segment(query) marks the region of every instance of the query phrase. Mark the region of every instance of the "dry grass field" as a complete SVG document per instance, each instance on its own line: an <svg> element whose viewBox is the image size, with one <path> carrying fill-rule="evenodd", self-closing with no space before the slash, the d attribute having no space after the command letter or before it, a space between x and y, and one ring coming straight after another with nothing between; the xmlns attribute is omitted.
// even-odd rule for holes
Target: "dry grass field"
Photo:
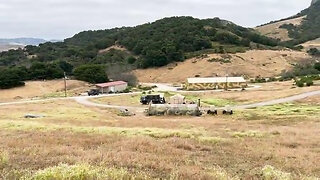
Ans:
<svg viewBox="0 0 320 180"><path fill-rule="evenodd" d="M263 179L268 180L275 179L284 180L305 179L315 180L320 178L320 124L320 96L315 96L294 103L270 106L249 110L238 111L232 116L213 116L205 115L201 117L147 117L142 114L129 117L117 116L118 112L114 110L90 107L86 107L75 102L61 100L21 105L0 106L0 179L128 179L217 179L221 180L238 179ZM252 102L260 95L259 100L269 98L263 97L265 93L270 94L275 91L274 97L294 94L300 91L310 91L310 88L294 89L288 89L289 85L283 84L278 85L275 83L254 92L250 99L243 99L243 102ZM224 92L219 99L243 103L237 97L237 92ZM45 116L37 119L25 119L24 114L35 114ZM137 97L133 97L125 102L130 106ZM115 98L109 102L118 102Z"/></svg>
<svg viewBox="0 0 320 180"><path fill-rule="evenodd" d="M196 98L194 99L199 99L199 98L205 101L207 100L214 99L223 99L226 101L233 102L237 104L247 104L261 102L281 98L292 96L303 93L312 91L319 90L319 86L310 86L312 87L299 88L294 85L293 86L294 82L289 81L285 82L274 82L261 84L257 84L261 86L262 87L254 90L240 91L221 92L219 93L215 92L201 93L193 93L190 95Z"/></svg>
<svg viewBox="0 0 320 180"><path fill-rule="evenodd" d="M278 76L284 70L290 70L296 64L310 59L310 56L306 52L288 51L257 50L252 50L244 53L230 54L230 57L222 57L222 55L216 54L209 54L208 57L198 58L192 58L185 61L184 62L174 63L164 67L158 68L152 68L133 71L140 82L162 82L178 83L185 82L187 78L196 76L205 77L226 76L227 73L230 76L242 76L255 77L259 76L264 77L271 77ZM227 63L219 62L211 62L215 58L229 60L231 61Z"/></svg>
<svg viewBox="0 0 320 180"><path fill-rule="evenodd" d="M282 41L286 41L291 40L291 38L289 38L288 30L280 28L281 25L288 24L292 24L296 26L301 24L305 16L301 17L288 20L278 22L258 27L255 29L258 31L263 35L265 35L272 38L279 39Z"/></svg>
<svg viewBox="0 0 320 180"><path fill-rule="evenodd" d="M311 41L309 41L305 43L301 44L306 50L308 50L312 48L320 48L320 38L316 39Z"/></svg>
<svg viewBox="0 0 320 180"><path fill-rule="evenodd" d="M25 86L11 89L7 90L0 90L0 102L16 101L22 99L41 98L52 97L56 97L63 96L64 94L64 82L61 78L61 80L41 81L27 81ZM89 89L89 84L81 81L73 80L68 80L67 83L68 95L78 95L76 94L82 93Z"/></svg>
<svg viewBox="0 0 320 180"><path fill-rule="evenodd" d="M140 100L141 95L140 94L136 94L134 95L125 95L119 96L105 97L93 99L92 101L98 103L102 104L115 105L122 106L139 107L145 107L141 105Z"/></svg>

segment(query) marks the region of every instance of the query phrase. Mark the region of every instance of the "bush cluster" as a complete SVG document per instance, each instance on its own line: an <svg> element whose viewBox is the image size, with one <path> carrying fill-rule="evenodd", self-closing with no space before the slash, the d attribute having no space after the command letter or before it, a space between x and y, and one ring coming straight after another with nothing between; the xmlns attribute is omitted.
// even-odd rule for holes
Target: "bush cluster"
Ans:
<svg viewBox="0 0 320 180"><path fill-rule="evenodd" d="M35 62L28 68L21 66L7 68L3 68L1 69L0 80L0 89L7 89L15 87L23 86L25 83L22 81L31 80L47 80L56 79L64 77L64 72L68 72L72 71L72 66L66 62L62 61L60 61L53 63L49 63Z"/></svg>
<svg viewBox="0 0 320 180"><path fill-rule="evenodd" d="M302 87L307 86L309 87L314 85L314 82L312 81L316 80L320 80L320 76L305 76L307 77L303 77L299 79L295 80L295 82L298 87Z"/></svg>
<svg viewBox="0 0 320 180"><path fill-rule="evenodd" d="M108 77L106 73L105 68L103 65L90 64L88 65L82 65L78 67L74 70L74 75L76 79L92 83L101 83L106 82L108 81Z"/></svg>
<svg viewBox="0 0 320 180"><path fill-rule="evenodd" d="M295 66L292 70L284 72L281 75L281 80L288 80L295 79L297 77L310 76L314 75L313 76L317 77L320 73L320 63L316 63L314 64L307 64L299 65Z"/></svg>

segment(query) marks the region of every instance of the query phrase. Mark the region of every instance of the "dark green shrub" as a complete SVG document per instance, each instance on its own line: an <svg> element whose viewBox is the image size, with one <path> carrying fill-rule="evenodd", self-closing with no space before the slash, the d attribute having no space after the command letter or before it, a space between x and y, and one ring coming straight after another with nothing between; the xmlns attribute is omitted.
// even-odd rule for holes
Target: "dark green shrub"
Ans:
<svg viewBox="0 0 320 180"><path fill-rule="evenodd" d="M131 56L127 58L127 62L130 64L134 64L137 60L135 57Z"/></svg>
<svg viewBox="0 0 320 180"><path fill-rule="evenodd" d="M101 83L106 82L108 81L108 77L105 71L105 67L102 65L84 65L77 67L74 71L74 77L75 75L76 79L81 80L92 83Z"/></svg>
<svg viewBox="0 0 320 180"><path fill-rule="evenodd" d="M307 51L308 53L309 54L315 56L319 56L320 55L320 51L316 48L312 48Z"/></svg>
<svg viewBox="0 0 320 180"><path fill-rule="evenodd" d="M298 87L304 87L304 82L300 81L297 81L296 84Z"/></svg>
<svg viewBox="0 0 320 180"><path fill-rule="evenodd" d="M30 74L30 79L38 80L42 80L46 79L48 80L52 79L56 79L64 77L64 71L60 68L59 64L51 64L39 62L36 62L32 64L29 70Z"/></svg>
<svg viewBox="0 0 320 180"><path fill-rule="evenodd" d="M314 68L318 70L319 72L320 70L320 63L319 62L314 64Z"/></svg>
<svg viewBox="0 0 320 180"><path fill-rule="evenodd" d="M19 76L19 72L17 70L11 69L2 69L0 75L0 89L7 89L22 86L26 85L25 84L22 80L24 78Z"/></svg>
<svg viewBox="0 0 320 180"><path fill-rule="evenodd" d="M310 79L306 81L306 86L310 87L310 86L314 85L313 81Z"/></svg>

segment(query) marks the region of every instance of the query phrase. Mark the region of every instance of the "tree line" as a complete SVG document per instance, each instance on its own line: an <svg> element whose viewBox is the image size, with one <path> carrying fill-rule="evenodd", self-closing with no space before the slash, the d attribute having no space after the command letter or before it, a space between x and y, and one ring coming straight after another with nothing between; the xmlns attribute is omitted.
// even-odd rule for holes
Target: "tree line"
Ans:
<svg viewBox="0 0 320 180"><path fill-rule="evenodd" d="M50 63L36 62L31 65L29 69L23 66L12 67L10 68L1 68L0 79L0 89L7 89L15 87L23 86L25 85L24 81L31 80L50 80L55 79L64 78L64 73L74 76L76 79L94 83L108 82L108 77L105 71L105 67L102 65L91 64L78 66L74 70L72 65L64 61L60 61L56 63Z"/></svg>
<svg viewBox="0 0 320 180"><path fill-rule="evenodd" d="M159 20L153 23L149 23L134 27L127 27L95 31L85 31L65 40L64 42L59 42L53 43L49 42L35 46L28 46L24 49L14 50L7 52L0 53L0 66L6 66L20 63L31 59L42 62L50 62L63 59L71 63L76 66L98 60L99 50L107 48L115 44L122 45L135 55L141 57L135 62L138 67L145 68L159 66L163 66L175 61L184 61L186 53L215 48L217 49L221 46L228 45L232 45L240 47L251 47L252 43L268 46L278 46L278 41L256 33L254 30L238 26L230 22L218 19L218 18L202 20L190 17L173 17Z"/></svg>

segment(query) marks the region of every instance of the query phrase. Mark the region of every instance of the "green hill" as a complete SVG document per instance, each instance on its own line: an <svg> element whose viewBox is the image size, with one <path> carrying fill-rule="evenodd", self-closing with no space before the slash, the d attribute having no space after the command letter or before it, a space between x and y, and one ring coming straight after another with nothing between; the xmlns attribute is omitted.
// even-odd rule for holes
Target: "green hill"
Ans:
<svg viewBox="0 0 320 180"><path fill-rule="evenodd" d="M39 47L33 46L27 46L25 50L12 51L9 53L2 53L0 57L0 65L4 66L21 63L27 60L27 55L35 55L33 61L48 62L64 59L75 65L84 63L93 62L97 59L98 51L109 47L115 44L122 45L134 54L140 57L137 65L144 67L158 66L162 66L174 61L182 61L187 53L208 49L220 51L225 47L229 47L231 45L245 49L252 48L252 43L269 46L277 46L277 41L257 34L254 30L241 27L230 22L218 19L219 18L202 20L189 17L173 17L160 20L153 23L149 23L134 27L127 27L95 31L86 31L75 35L74 37L67 39L63 42L41 44ZM8 58L12 55L17 56L14 58ZM25 56L20 56L20 54L25 54Z"/></svg>
<svg viewBox="0 0 320 180"><path fill-rule="evenodd" d="M284 43L290 45L296 45L312 40L316 39L320 37L320 1L314 1L310 7L302 11L298 14L293 17L299 17L306 16L305 20L300 24L302 25L295 26L292 24L286 24L281 26L280 28L282 28L287 29L289 33L289 37L293 39Z"/></svg>
<svg viewBox="0 0 320 180"><path fill-rule="evenodd" d="M312 0L311 6L312 5L318 2L320 0Z"/></svg>
<svg viewBox="0 0 320 180"><path fill-rule="evenodd" d="M35 77L31 71L27 79L43 79L61 77L63 70L72 73L72 67L76 68L85 64L98 64L109 67L117 65L133 68L137 68L160 67L176 61L182 61L187 58L206 52L224 53L225 52L242 52L249 49L260 48L267 48L279 45L278 41L259 34L254 30L242 27L230 22L216 18L212 19L198 19L190 17L173 17L161 19L155 22L141 25L134 27L126 27L94 31L85 31L63 41L54 43L50 42L44 43L37 46L27 46L23 49L14 50L0 53L0 68L22 66L24 67L15 69L38 69L35 67L43 67L50 68L51 73L41 72ZM126 51L113 49L101 52L101 50L108 48L115 45L120 46Z"/></svg>

